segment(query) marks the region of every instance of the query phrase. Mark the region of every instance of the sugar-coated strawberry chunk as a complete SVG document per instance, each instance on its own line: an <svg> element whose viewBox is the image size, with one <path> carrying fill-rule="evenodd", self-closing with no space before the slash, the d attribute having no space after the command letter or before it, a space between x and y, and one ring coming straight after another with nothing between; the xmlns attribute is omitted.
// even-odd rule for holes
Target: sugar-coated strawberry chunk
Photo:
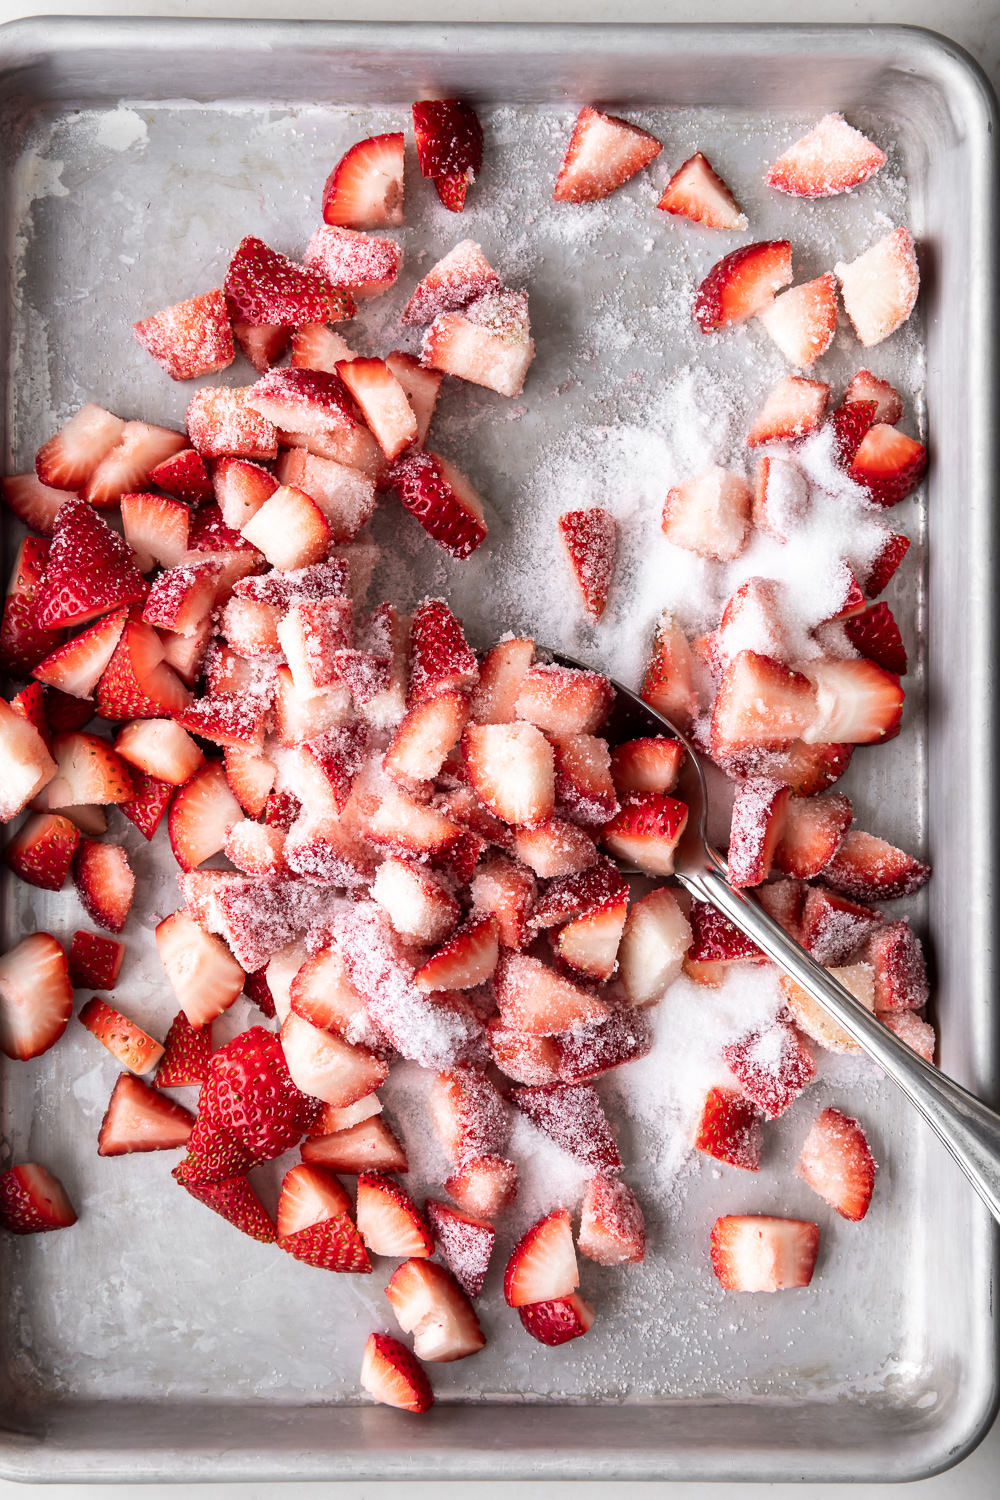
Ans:
<svg viewBox="0 0 1000 1500"><path fill-rule="evenodd" d="M751 777L738 783L733 805L729 848L727 858L730 883L737 887L760 885L768 876L776 847L784 826L785 811L789 798L788 788L771 777Z"/></svg>
<svg viewBox="0 0 1000 1500"><path fill-rule="evenodd" d="M687 822L688 810L685 804L663 793L648 792L631 794L617 815L602 829L601 842L616 857L650 875L668 875L673 873L674 852L683 834Z"/></svg>
<svg viewBox="0 0 1000 1500"><path fill-rule="evenodd" d="M825 197L849 191L879 171L886 161L885 153L859 131L849 125L840 113L831 113L826 115L803 137L786 150L768 169L766 179L769 186L789 195L811 198Z"/></svg>
<svg viewBox="0 0 1000 1500"><path fill-rule="evenodd" d="M776 292L792 282L791 247L787 239L746 245L730 253L714 265L697 290L694 303L694 317L704 333L714 331L754 316L770 303Z"/></svg>
<svg viewBox="0 0 1000 1500"><path fill-rule="evenodd" d="M72 499L60 508L55 520L52 543L35 599L35 620L44 629L85 623L117 607L141 601L148 590L129 547L95 512L92 506L81 500Z"/></svg>
<svg viewBox="0 0 1000 1500"><path fill-rule="evenodd" d="M881 1012L922 1009L929 999L929 986L926 965L920 941L906 920L884 924L872 934L865 950L865 958L873 966L875 1010Z"/></svg>
<svg viewBox="0 0 1000 1500"><path fill-rule="evenodd" d="M504 1278L504 1297L509 1306L518 1308L534 1303L570 1296L576 1289L579 1278L569 1213L563 1208L558 1208L531 1225L515 1246L508 1261Z"/></svg>
<svg viewBox="0 0 1000 1500"><path fill-rule="evenodd" d="M601 199L622 185L656 158L662 150L662 143L649 133L616 116L606 114L588 105L583 108L578 116L557 177L553 198L559 202L585 203Z"/></svg>
<svg viewBox="0 0 1000 1500"><path fill-rule="evenodd" d="M730 189L718 175L705 155L699 151L683 163L668 181L657 208L711 228L727 230L745 230L748 226L748 218L740 209Z"/></svg>
<svg viewBox="0 0 1000 1500"><path fill-rule="evenodd" d="M510 1091L513 1102L538 1128L573 1157L596 1170L617 1171L622 1165L613 1130L596 1091L587 1084L570 1085L559 1084L534 1087L522 1086Z"/></svg>
<svg viewBox="0 0 1000 1500"><path fill-rule="evenodd" d="M763 1138L763 1117L756 1105L736 1090L712 1086L707 1092L695 1132L694 1143L696 1149L713 1158L747 1171L759 1171Z"/></svg>
<svg viewBox="0 0 1000 1500"><path fill-rule="evenodd" d="M883 921L881 912L835 893L824 885L817 883L807 890L801 917L801 941L821 964L837 964L849 961Z"/></svg>
<svg viewBox="0 0 1000 1500"><path fill-rule="evenodd" d="M723 757L747 749L782 749L793 739L810 732L816 717L816 691L808 677L771 658L752 651L741 651L725 670L714 704L711 725L711 747L714 755Z"/></svg>
<svg viewBox="0 0 1000 1500"><path fill-rule="evenodd" d="M908 497L924 477L928 461L927 449L922 444L884 422L870 427L855 452L849 470L849 476L863 486L874 504L887 509Z"/></svg>
<svg viewBox="0 0 1000 1500"><path fill-rule="evenodd" d="M469 482L452 464L433 452L409 452L395 462L390 475L392 485L405 509L412 515L436 542L455 557L466 559L486 537L487 529L482 501Z"/></svg>
<svg viewBox="0 0 1000 1500"><path fill-rule="evenodd" d="M758 1105L768 1119L774 1119L784 1113L816 1075L816 1065L812 1052L793 1026L779 1019L770 1027L751 1033L723 1047L724 1060L738 1080L746 1096Z"/></svg>
<svg viewBox="0 0 1000 1500"><path fill-rule="evenodd" d="M321 271L334 288L347 288L355 298L366 298L380 295L395 283L402 260L401 249L394 240L342 227L325 224L314 232L304 255L305 266Z"/></svg>
<svg viewBox="0 0 1000 1500"><path fill-rule="evenodd" d="M830 1051L841 1053L857 1052L862 1049L846 1029L833 1021L827 1012L787 975L781 975L781 984L789 1012L799 1029L808 1037ZM829 973L870 1012L874 1009L874 982L872 966L865 963L853 963L829 969Z"/></svg>
<svg viewBox="0 0 1000 1500"><path fill-rule="evenodd" d="M836 330L837 314L837 286L835 276L827 273L807 283L792 287L780 293L758 315L758 320L790 364L802 368L809 366L830 348Z"/></svg>
<svg viewBox="0 0 1000 1500"><path fill-rule="evenodd" d="M441 313L461 310L488 292L500 288L500 279L483 254L480 246L472 240L463 240L434 265L417 285L402 314L402 323L413 326L430 323Z"/></svg>
<svg viewBox="0 0 1000 1500"><path fill-rule="evenodd" d="M858 1121L837 1109L827 1108L816 1119L804 1143L795 1172L843 1217L855 1222L865 1218L874 1188L876 1165L864 1132Z"/></svg>
<svg viewBox="0 0 1000 1500"><path fill-rule="evenodd" d="M899 227L882 238L851 263L836 263L834 270L841 284L841 293L845 309L862 344L871 347L883 341L907 320L915 305L919 289L919 271L913 239L906 227Z"/></svg>
<svg viewBox="0 0 1000 1500"><path fill-rule="evenodd" d="M173 380L184 380L225 369L235 357L232 333L227 312L225 295L218 288L165 309L133 324L133 331L137 340L163 367Z"/></svg>
<svg viewBox="0 0 1000 1500"><path fill-rule="evenodd" d="M645 1225L641 1206L630 1188L619 1179L599 1173L588 1181L581 1207L581 1223L577 1242L580 1253L599 1264L606 1266L642 1262L645 1254Z"/></svg>
<svg viewBox="0 0 1000 1500"><path fill-rule="evenodd" d="M818 428L826 410L830 388L826 383L799 376L786 376L777 383L768 394L747 435L747 446L752 448L773 443L792 441L808 436Z"/></svg>
<svg viewBox="0 0 1000 1500"><path fill-rule="evenodd" d="M617 525L612 514L600 507L583 510L568 511L559 517L558 524L561 537L587 613L596 620L600 619L606 607L613 573L617 533Z"/></svg>
<svg viewBox="0 0 1000 1500"><path fill-rule="evenodd" d="M237 318L253 326L276 325L293 327L305 323L322 323L352 316L355 307L350 296L333 288L325 275L315 269L299 265L253 236L247 236L240 242L227 271L224 287L225 294Z"/></svg>
<svg viewBox="0 0 1000 1500"><path fill-rule="evenodd" d="M903 416L903 404L899 393L891 383L876 376L866 368L862 368L852 378L845 391L843 404L871 401L875 402L876 408L872 419L874 423L884 423L895 426Z"/></svg>
<svg viewBox="0 0 1000 1500"><path fill-rule="evenodd" d="M775 865L785 874L803 879L810 879L821 873L831 861L842 843L853 818L853 810L849 799L837 792L807 797L793 796L786 802L784 819L780 837L774 852Z"/></svg>
<svg viewBox="0 0 1000 1500"><path fill-rule="evenodd" d="M752 496L749 486L738 476L716 467L701 475L685 481L669 490L664 504L662 526L664 533L674 545L717 560L731 561L743 550L748 532Z"/></svg>
<svg viewBox="0 0 1000 1500"><path fill-rule="evenodd" d="M350 147L331 172L324 186L322 198L322 213L326 224L357 229L374 229L399 226L404 223L404 135L393 132L366 138ZM296 322L323 321L323 319L298 318Z"/></svg>
<svg viewBox="0 0 1000 1500"><path fill-rule="evenodd" d="M487 291L459 311L438 314L428 330L422 345L422 361L428 367L484 387L509 398L520 394L535 352L535 344L531 337L527 294L523 291L500 288Z"/></svg>
<svg viewBox="0 0 1000 1500"><path fill-rule="evenodd" d="M671 983L680 975L684 958L692 942L691 925L672 891L664 886L655 889L633 904L629 912L618 950L619 974L629 999L634 1006L644 1006L658 1001Z"/></svg>

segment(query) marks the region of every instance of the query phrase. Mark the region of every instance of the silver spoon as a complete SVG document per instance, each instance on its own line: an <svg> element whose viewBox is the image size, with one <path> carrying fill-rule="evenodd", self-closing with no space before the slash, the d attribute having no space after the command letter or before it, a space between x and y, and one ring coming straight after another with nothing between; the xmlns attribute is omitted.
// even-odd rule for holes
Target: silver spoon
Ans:
<svg viewBox="0 0 1000 1500"><path fill-rule="evenodd" d="M796 942L749 892L729 885L726 862L707 840L708 791L698 753L676 725L619 682L610 679L617 695L610 723L612 741L666 731L685 747L688 765L695 771L684 791L689 813L686 830L675 852L674 876L692 895L713 905L799 984L893 1080L945 1144L995 1218L1000 1222L1000 1116L909 1048ZM562 652L544 651L554 662L589 671L594 669Z"/></svg>

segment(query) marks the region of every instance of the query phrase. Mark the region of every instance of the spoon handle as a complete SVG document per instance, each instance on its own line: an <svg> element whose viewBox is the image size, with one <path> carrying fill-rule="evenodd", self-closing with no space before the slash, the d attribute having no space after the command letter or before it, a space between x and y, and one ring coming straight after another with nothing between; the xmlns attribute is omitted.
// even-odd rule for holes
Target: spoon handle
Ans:
<svg viewBox="0 0 1000 1500"><path fill-rule="evenodd" d="M954 1157L995 1218L1000 1222L1000 1116L909 1048L787 934L753 896L733 888L717 870L707 869L697 872L677 873L676 878L693 895L711 904L732 921L834 1018L910 1099Z"/></svg>

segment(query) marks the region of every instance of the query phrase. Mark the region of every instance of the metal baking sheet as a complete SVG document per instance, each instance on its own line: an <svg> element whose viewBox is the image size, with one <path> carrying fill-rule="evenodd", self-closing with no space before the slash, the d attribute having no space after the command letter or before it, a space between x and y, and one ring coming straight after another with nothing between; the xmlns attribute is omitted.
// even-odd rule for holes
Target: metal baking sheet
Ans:
<svg viewBox="0 0 1000 1500"><path fill-rule="evenodd" d="M346 145L373 130L405 128L412 97L460 92L478 104L495 154L518 153L517 174L486 171L460 221L412 193L405 282L463 235L478 238L507 281L528 286L539 353L522 402L449 394L434 440L465 465L491 505L491 572L452 567L387 511L379 535L395 549L379 581L396 596L446 588L483 636L524 626L634 676L647 628L620 597L600 635L581 634L516 586L516 566L531 566L530 500L540 484L586 484L586 455L558 445L650 413L634 393L674 380L695 357L721 380L728 351L694 342L686 314L664 314L692 282L638 184L557 234L543 212L570 119L584 100L627 111L665 140L667 160L718 149L736 189L754 197L757 238L789 225L809 275L829 265L810 206L763 204L756 183L768 138L786 142L828 108L895 144L878 211L912 224L925 271L919 324L878 363L927 414L935 458L906 581L891 596L909 643L921 639L902 738L850 772L849 793L884 833L930 854L936 875L915 915L931 941L943 1067L987 1098L997 1087L992 962L994 530L990 484L996 472L995 111L981 74L950 42L908 28L407 26L46 19L0 29L6 467L17 471L81 399L179 426L191 388L171 386L130 338L134 317L219 282L234 244L249 231L294 254L318 220L318 186ZM869 1221L828 1234L814 1287L802 1297L727 1299L706 1274L704 1245L715 1214L744 1208L811 1215L814 1200L791 1179L795 1133L779 1132L774 1170L751 1184L695 1172L659 1201L655 1143L632 1131L630 1172L650 1219L652 1254L632 1278L587 1268L600 1329L569 1351L530 1347L492 1292L484 1297L485 1355L434 1371L439 1404L423 1421L360 1401L356 1377L365 1333L384 1322L381 1274L363 1286L313 1272L238 1237L176 1191L157 1158L97 1161L93 1144L114 1071L73 1031L49 1055L4 1069L3 1159L36 1155L61 1173L84 1211L73 1233L0 1244L0 1473L31 1480L534 1476L557 1478L911 1479L956 1462L985 1430L996 1404L995 1241L987 1216L941 1150L869 1070L831 1066L820 1088L865 1115L883 1168ZM152 925L176 904L169 864L133 839L140 895L120 995L154 1031L173 1014L151 944ZM77 924L72 899L9 886L3 940L40 925L65 935ZM843 200L845 249L864 248L864 198ZM844 343L828 357L825 378L845 379L860 360ZM371 327L398 315L403 289L371 307ZM707 236L690 253L705 270L722 250Z"/></svg>

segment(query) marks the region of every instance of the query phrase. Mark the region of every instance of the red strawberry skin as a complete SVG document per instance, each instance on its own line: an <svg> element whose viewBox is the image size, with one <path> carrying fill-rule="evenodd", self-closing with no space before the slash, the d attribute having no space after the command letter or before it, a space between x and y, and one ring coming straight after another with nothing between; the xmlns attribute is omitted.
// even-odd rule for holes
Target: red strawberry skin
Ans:
<svg viewBox="0 0 1000 1500"><path fill-rule="evenodd" d="M277 1036L258 1025L233 1039L214 1054L201 1097L200 1113L249 1151L257 1161L270 1160L297 1144L312 1125L320 1102L304 1094L292 1083Z"/></svg>
<svg viewBox="0 0 1000 1500"><path fill-rule="evenodd" d="M83 624L117 607L141 601L146 595L147 587L127 543L98 516L92 506L83 500L71 499L57 513L47 566L37 596L36 617L39 627L51 629L64 625Z"/></svg>

